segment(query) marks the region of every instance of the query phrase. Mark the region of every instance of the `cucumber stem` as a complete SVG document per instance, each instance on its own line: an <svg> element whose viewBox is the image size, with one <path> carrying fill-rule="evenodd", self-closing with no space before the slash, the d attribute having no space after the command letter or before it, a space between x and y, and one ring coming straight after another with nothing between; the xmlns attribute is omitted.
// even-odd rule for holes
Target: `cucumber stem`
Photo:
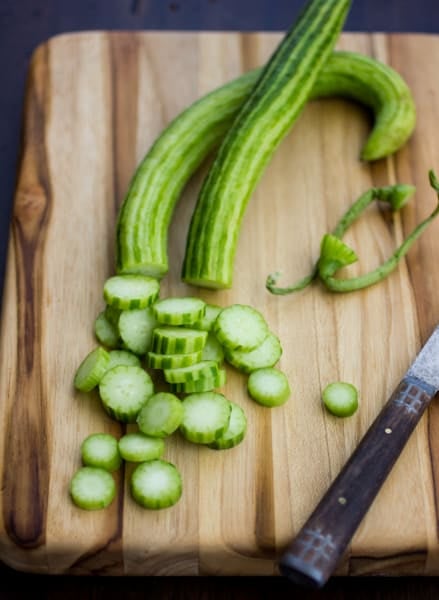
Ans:
<svg viewBox="0 0 439 600"><path fill-rule="evenodd" d="M431 214L418 225L388 259L375 269L363 275L357 277L342 279L335 278L334 275L341 265L337 265L335 259L328 254L321 255L320 262L324 258L328 268L323 269L319 269L319 276L327 288L335 292L347 292L354 291L368 287L382 280L386 277L395 269L399 262L407 253L413 244L439 213L439 182L434 172L430 169L429 174L429 179L431 187L435 190L438 196L438 204ZM328 265L328 261L332 261L333 269Z"/></svg>
<svg viewBox="0 0 439 600"><path fill-rule="evenodd" d="M401 209L408 201L415 191L415 187L407 184L398 184L378 188L374 187L362 194L343 215L332 232L332 236L341 239L348 229L360 216L369 205L375 200L383 201L388 203L393 211ZM317 278L319 274L319 260L314 267L311 273L290 286L282 287L277 287L276 284L280 276L280 271L267 276L266 287L273 295L286 295L298 291L303 290Z"/></svg>

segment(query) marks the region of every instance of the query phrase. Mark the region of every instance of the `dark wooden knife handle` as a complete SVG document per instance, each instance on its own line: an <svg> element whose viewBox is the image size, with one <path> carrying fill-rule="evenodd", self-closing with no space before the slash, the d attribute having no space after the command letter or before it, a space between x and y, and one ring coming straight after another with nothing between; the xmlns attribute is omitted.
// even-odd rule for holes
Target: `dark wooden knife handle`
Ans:
<svg viewBox="0 0 439 600"><path fill-rule="evenodd" d="M279 559L279 568L281 573L296 583L315 588L321 588L332 574L349 544L355 532L393 466L422 415L436 392L434 388L414 377L408 376L403 379L365 435L352 455L303 527Z"/></svg>

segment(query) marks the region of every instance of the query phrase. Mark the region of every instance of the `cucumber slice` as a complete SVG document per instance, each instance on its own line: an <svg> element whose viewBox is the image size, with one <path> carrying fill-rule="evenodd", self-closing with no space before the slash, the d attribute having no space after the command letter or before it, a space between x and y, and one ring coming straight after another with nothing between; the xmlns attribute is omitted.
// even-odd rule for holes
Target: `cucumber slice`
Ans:
<svg viewBox="0 0 439 600"><path fill-rule="evenodd" d="M260 345L253 350L249 351L237 350L230 350L226 351L226 360L237 369L244 373L250 373L257 369L268 367L273 367L279 360L282 354L282 350L279 338L270 332Z"/></svg>
<svg viewBox="0 0 439 600"><path fill-rule="evenodd" d="M182 494L182 480L179 472L173 464L160 459L145 462L137 466L132 475L130 485L132 497L138 504L145 508L152 509L159 509L166 508L175 504L180 498Z"/></svg>
<svg viewBox="0 0 439 600"><path fill-rule="evenodd" d="M176 325L191 325L201 320L205 313L206 309L206 303L199 298L187 297L185 298L166 298L156 303L153 308L155 318L161 324Z"/></svg>
<svg viewBox="0 0 439 600"><path fill-rule="evenodd" d="M202 357L202 351L185 354L159 354L152 352L148 352L147 363L148 367L152 369L171 369L184 367L193 365L200 361Z"/></svg>
<svg viewBox="0 0 439 600"><path fill-rule="evenodd" d="M168 326L156 328L153 333L152 346L152 351L161 354L186 354L202 350L206 342L207 336L207 332L188 328L183 328Z"/></svg>
<svg viewBox="0 0 439 600"><path fill-rule="evenodd" d="M98 510L109 506L113 500L116 494L116 488L114 480L111 474L104 469L92 467L82 467L74 475L70 483L70 492L73 502L80 508L87 510Z"/></svg>
<svg viewBox="0 0 439 600"><path fill-rule="evenodd" d="M84 392L88 392L98 385L105 373L110 359L109 353L105 349L98 347L89 353L79 366L74 378L74 385L77 390Z"/></svg>
<svg viewBox="0 0 439 600"><path fill-rule="evenodd" d="M217 337L220 343L224 345L227 349L235 350L251 350L260 345L269 333L268 325L260 312L248 305L234 304L222 310L215 321L213 326L213 330Z"/></svg>
<svg viewBox="0 0 439 600"><path fill-rule="evenodd" d="M104 285L104 298L107 304L117 309L127 310L145 308L153 304L158 297L160 285L156 279L140 275L120 275L109 278Z"/></svg>
<svg viewBox="0 0 439 600"><path fill-rule="evenodd" d="M82 461L85 466L96 467L103 469L110 472L119 469L122 463L118 448L118 441L111 435L103 433L89 435L81 445L81 453Z"/></svg>
<svg viewBox="0 0 439 600"><path fill-rule="evenodd" d="M335 416L343 418L348 417L354 414L358 408L358 392L355 386L346 382L334 382L327 385L322 392L322 401L329 412Z"/></svg>
<svg viewBox="0 0 439 600"><path fill-rule="evenodd" d="M206 308L205 313L201 320L194 324L193 327L197 329L208 331L212 329L214 323L218 315L221 311L222 307L216 305L206 304Z"/></svg>
<svg viewBox="0 0 439 600"><path fill-rule="evenodd" d="M147 353L151 346L154 327L158 326L151 307L144 309L139 309L122 311L119 318L119 330L120 336L126 348L136 354L142 355Z"/></svg>
<svg viewBox="0 0 439 600"><path fill-rule="evenodd" d="M224 351L223 347L218 340L214 334L210 332L207 337L205 345L202 352L201 360L212 360L220 364L224 361Z"/></svg>
<svg viewBox="0 0 439 600"><path fill-rule="evenodd" d="M171 391L175 393L185 393L204 392L211 391L217 388L224 386L226 382L226 371L223 369L219 369L217 376L213 378L209 376L201 378L195 381L189 381L187 382L170 384Z"/></svg>
<svg viewBox="0 0 439 600"><path fill-rule="evenodd" d="M181 383L191 381L196 381L202 378L210 377L215 378L218 373L218 364L214 361L202 361L193 365L176 369L164 369L164 377L167 382L172 383Z"/></svg>
<svg viewBox="0 0 439 600"><path fill-rule="evenodd" d="M166 392L160 392L150 397L139 413L137 419L137 423L139 428L142 433L155 437L164 437L170 435L180 426L183 415L183 409L182 402L173 394Z"/></svg>
<svg viewBox="0 0 439 600"><path fill-rule="evenodd" d="M248 381L248 391L251 397L258 403L267 407L273 407L282 405L287 401L291 393L288 380L283 372L272 368L264 368L253 371L250 375Z"/></svg>
<svg viewBox="0 0 439 600"><path fill-rule="evenodd" d="M114 368L107 372L102 379L99 386L99 391L103 406L107 413L113 418L119 421L127 423L134 423L141 409L148 399L154 392L153 382L150 377L142 368L135 366L126 366L122 365Z"/></svg>
<svg viewBox="0 0 439 600"><path fill-rule="evenodd" d="M98 315L94 327L96 337L98 341L108 348L113 349L118 347L120 341L119 333L116 327L107 319L105 310Z"/></svg>
<svg viewBox="0 0 439 600"><path fill-rule="evenodd" d="M163 455L165 447L163 439L155 437L151 437L139 432L125 434L119 441L119 451L122 458L127 461L132 462L142 462L159 458Z"/></svg>
<svg viewBox="0 0 439 600"><path fill-rule="evenodd" d="M239 444L245 437L247 426L247 420L244 412L240 406L230 401L231 407L231 413L228 427L222 435L209 445L210 448L220 450L232 448Z"/></svg>
<svg viewBox="0 0 439 600"><path fill-rule="evenodd" d="M227 428L230 420L231 406L229 402L223 395L216 392L205 392L201 393L195 393L188 396L183 400L183 419L180 426L180 430L184 437L188 440L195 443L209 444L223 435Z"/></svg>
<svg viewBox="0 0 439 600"><path fill-rule="evenodd" d="M110 360L107 366L107 371L108 371L117 366L122 366L120 365L129 366L136 366L140 367L141 365L140 359L134 354L128 351L124 350L113 350L109 352Z"/></svg>

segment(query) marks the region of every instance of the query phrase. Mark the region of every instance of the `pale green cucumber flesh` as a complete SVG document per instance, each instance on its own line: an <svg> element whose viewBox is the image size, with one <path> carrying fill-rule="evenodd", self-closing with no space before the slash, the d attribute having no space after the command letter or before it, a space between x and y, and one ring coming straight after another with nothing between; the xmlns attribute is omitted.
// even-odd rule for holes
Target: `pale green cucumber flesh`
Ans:
<svg viewBox="0 0 439 600"><path fill-rule="evenodd" d="M222 435L227 428L230 419L231 407L229 402L223 395L216 392L205 392L203 393L195 393L188 396L183 400L183 418L180 429L184 437L188 440L195 443L209 444Z"/></svg>
<svg viewBox="0 0 439 600"><path fill-rule="evenodd" d="M100 468L112 472L118 469L121 465L121 459L118 447L118 441L112 435L103 433L97 433L89 436L81 443L81 455L83 464L87 466Z"/></svg>
<svg viewBox="0 0 439 600"><path fill-rule="evenodd" d="M268 326L262 314L254 308L248 305L234 304L223 309L218 316L213 326L213 330L219 342L228 349L235 350L252 350L261 344L269 333Z"/></svg>
<svg viewBox="0 0 439 600"><path fill-rule="evenodd" d="M145 308L151 305L158 298L160 283L154 278L141 275L118 275L109 278L104 285L104 298L107 304L117 309L128 310Z"/></svg>
<svg viewBox="0 0 439 600"><path fill-rule="evenodd" d="M119 440L119 451L122 458L129 462L142 462L155 459L160 458L164 452L165 446L162 438L148 436L140 432L133 432L125 435Z"/></svg>
<svg viewBox="0 0 439 600"><path fill-rule="evenodd" d="M153 383L150 377L142 368L135 366L126 366L122 365L114 368L106 373L99 384L99 391L103 406L110 416L117 420L127 423L134 423L140 410L154 392L154 388Z"/></svg>
<svg viewBox="0 0 439 600"><path fill-rule="evenodd" d="M183 407L181 402L174 394L166 392L160 392L150 397L139 413L137 419L137 424L141 432L149 436L162 437L170 435L180 426L183 415Z"/></svg>
<svg viewBox="0 0 439 600"><path fill-rule="evenodd" d="M110 349L114 349L118 346L120 341L119 334L117 327L113 325L106 315L106 311L102 311L98 316L95 321L95 335L99 342L105 346Z"/></svg>
<svg viewBox="0 0 439 600"><path fill-rule="evenodd" d="M70 483L70 492L73 502L80 508L87 510L98 510L104 508L110 505L116 494L116 487L112 475L107 471L103 469L92 467L82 467L74 475Z"/></svg>
<svg viewBox="0 0 439 600"><path fill-rule="evenodd" d="M266 367L273 367L279 360L282 354L282 350L279 338L270 332L260 345L253 350L249 351L235 350L227 350L226 355L226 360L236 368L244 373L250 373L255 370Z"/></svg>
<svg viewBox="0 0 439 600"><path fill-rule="evenodd" d="M181 476L174 464L158 459L142 463L133 471L130 483L131 493L134 500L144 508L153 509L159 509L166 508L175 504L181 496L182 492L182 483Z"/></svg>
<svg viewBox="0 0 439 600"><path fill-rule="evenodd" d="M81 363L76 372L74 379L74 385L79 391L88 392L98 385L105 373L110 360L109 353L104 348L98 347L89 353Z"/></svg>
<svg viewBox="0 0 439 600"><path fill-rule="evenodd" d="M273 407L280 406L286 402L290 396L291 391L287 377L283 372L273 368L263 368L253 371L250 375L247 383L249 395L257 402L262 405L268 407Z"/></svg>
<svg viewBox="0 0 439 600"><path fill-rule="evenodd" d="M231 411L229 423L227 428L222 435L208 446L214 449L229 449L234 447L240 443L244 439L247 427L247 420L243 409L238 405L236 403L230 402L231 406Z"/></svg>
<svg viewBox="0 0 439 600"><path fill-rule="evenodd" d="M152 306L147 308L122 311L119 318L119 330L120 336L126 348L136 354L141 355L145 354L150 350L152 342L153 332L157 324L156 320L153 313Z"/></svg>

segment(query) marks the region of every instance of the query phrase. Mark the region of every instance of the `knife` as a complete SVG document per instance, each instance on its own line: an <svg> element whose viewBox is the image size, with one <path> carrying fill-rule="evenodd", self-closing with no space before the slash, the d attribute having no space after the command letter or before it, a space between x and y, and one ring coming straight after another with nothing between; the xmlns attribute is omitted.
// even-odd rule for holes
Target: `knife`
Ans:
<svg viewBox="0 0 439 600"><path fill-rule="evenodd" d="M425 410L439 389L439 325L429 338L352 455L302 528L278 560L279 572L294 582L313 588L322 588L337 566L359 525L403 449Z"/></svg>

